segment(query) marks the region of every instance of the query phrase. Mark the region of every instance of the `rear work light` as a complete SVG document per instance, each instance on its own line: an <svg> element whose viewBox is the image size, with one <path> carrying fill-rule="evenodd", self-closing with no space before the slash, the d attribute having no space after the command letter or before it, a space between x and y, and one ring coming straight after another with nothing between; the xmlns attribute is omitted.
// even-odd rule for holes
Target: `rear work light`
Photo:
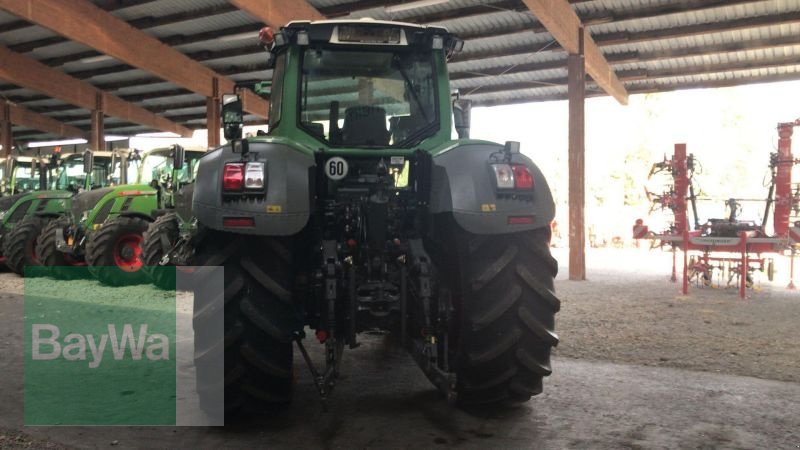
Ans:
<svg viewBox="0 0 800 450"><path fill-rule="evenodd" d="M244 184L244 163L229 163L224 165L223 176L223 190L228 191L241 191Z"/></svg>
<svg viewBox="0 0 800 450"><path fill-rule="evenodd" d="M248 162L245 166L245 189L264 189L264 162Z"/></svg>
<svg viewBox="0 0 800 450"><path fill-rule="evenodd" d="M533 190L534 186L533 178L529 168L523 164L491 164L495 177L496 187L500 190L517 190L526 191Z"/></svg>
<svg viewBox="0 0 800 450"><path fill-rule="evenodd" d="M263 189L265 185L264 178L264 172L265 164L262 162L250 162L246 163L229 163L225 164L223 174L223 190L229 192L239 192L244 189L249 190L259 190Z"/></svg>

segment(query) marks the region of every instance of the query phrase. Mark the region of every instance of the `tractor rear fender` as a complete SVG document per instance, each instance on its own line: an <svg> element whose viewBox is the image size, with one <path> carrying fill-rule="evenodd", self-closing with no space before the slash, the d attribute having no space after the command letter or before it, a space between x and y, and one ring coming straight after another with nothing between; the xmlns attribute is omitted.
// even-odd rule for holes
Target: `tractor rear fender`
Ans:
<svg viewBox="0 0 800 450"><path fill-rule="evenodd" d="M313 156L283 144L270 142L249 142L249 152L246 157L232 151L229 144L209 153L200 160L192 201L192 211L198 222L209 228L245 234L284 236L296 234L304 228L309 219L311 211L311 182L310 175L315 162ZM263 192L223 193L222 188L223 170L225 163L248 162L263 162L265 166L265 188ZM254 226L224 227L224 218L238 218L253 219Z"/></svg>
<svg viewBox="0 0 800 450"><path fill-rule="evenodd" d="M503 146L489 143L471 143L453 147L433 156L433 164L430 208L432 213L451 213L458 224L469 232L477 234L499 234L541 228L549 225L555 214L555 207L551 192L544 176L537 166L527 157L519 153L511 154L510 164L523 164L527 166L533 178L534 184L532 191L499 190L496 186L495 176L491 166L492 162L503 162Z"/></svg>
<svg viewBox="0 0 800 450"><path fill-rule="evenodd" d="M91 226L98 226L119 216L138 217L149 221L153 220L150 214L158 205L157 192L149 185L124 185L90 191L79 194L73 202L72 214L74 218L79 219L86 213L86 218Z"/></svg>

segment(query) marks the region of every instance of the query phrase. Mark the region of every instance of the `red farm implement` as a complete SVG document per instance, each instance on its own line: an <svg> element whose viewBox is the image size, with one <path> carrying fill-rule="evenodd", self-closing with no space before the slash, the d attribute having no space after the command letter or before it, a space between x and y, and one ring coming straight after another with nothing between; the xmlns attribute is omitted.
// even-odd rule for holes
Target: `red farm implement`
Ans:
<svg viewBox="0 0 800 450"><path fill-rule="evenodd" d="M800 183L792 183L792 169L795 164L800 164L800 159L794 159L791 150L791 138L794 126L800 126L798 121L778 124L778 150L770 155L771 180L767 197L761 201L765 203L763 216L760 222L739 219L740 201L754 200L729 198L725 202L729 212L727 217L701 222L698 215L698 199L692 182L696 163L694 156L686 152L686 144L676 144L672 158L654 164L650 174L665 172L671 175L671 185L661 194L647 194L653 203L653 207L671 211L674 219L670 227L662 233L652 233L640 218L632 228L635 239L650 239L662 246L669 245L673 252L672 280L677 282L676 251L683 250L682 292L687 295L690 280L695 280L698 284L711 285L715 270L730 286L735 280L741 298L746 298L746 290L752 283L752 272L763 271L771 281L774 271L773 259L767 256L788 256L790 260L790 274L789 289L794 289L794 257L800 247ZM770 211L772 213L772 230L768 231ZM692 215L690 224L689 211L690 207Z"/></svg>

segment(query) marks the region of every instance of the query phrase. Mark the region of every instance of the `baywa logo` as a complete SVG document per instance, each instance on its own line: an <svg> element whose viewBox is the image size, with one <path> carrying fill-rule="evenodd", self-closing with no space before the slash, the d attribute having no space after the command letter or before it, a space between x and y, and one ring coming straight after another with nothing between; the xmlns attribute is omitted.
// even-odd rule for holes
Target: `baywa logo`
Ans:
<svg viewBox="0 0 800 450"><path fill-rule="evenodd" d="M61 340L61 330L58 326L51 324L32 324L32 334L31 338L32 348L31 360L38 361L55 360L61 358L67 361L87 361L89 369L95 369L101 366L108 348L114 360L121 361L127 359L138 361L144 358L149 361L170 360L170 340L165 334L157 333L149 333L148 324L140 324L138 328L138 334L134 334L134 326L130 324L123 324L119 334L116 324L107 324L107 333L98 335L73 333L66 334Z"/></svg>

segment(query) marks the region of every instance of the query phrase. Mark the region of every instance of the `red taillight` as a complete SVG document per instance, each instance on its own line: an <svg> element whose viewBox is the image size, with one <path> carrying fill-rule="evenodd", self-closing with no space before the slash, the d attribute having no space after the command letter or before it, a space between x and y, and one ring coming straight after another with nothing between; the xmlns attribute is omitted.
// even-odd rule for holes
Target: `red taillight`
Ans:
<svg viewBox="0 0 800 450"><path fill-rule="evenodd" d="M254 227L255 225L254 218L250 217L224 217L223 220L223 226L228 227Z"/></svg>
<svg viewBox="0 0 800 450"><path fill-rule="evenodd" d="M530 190L534 188L534 183L532 175L530 171L527 166L519 164L513 164L512 168L514 176L515 189L526 190Z"/></svg>
<svg viewBox="0 0 800 450"><path fill-rule="evenodd" d="M223 178L223 190L228 191L240 191L243 189L244 181L244 163L229 163L224 165Z"/></svg>

